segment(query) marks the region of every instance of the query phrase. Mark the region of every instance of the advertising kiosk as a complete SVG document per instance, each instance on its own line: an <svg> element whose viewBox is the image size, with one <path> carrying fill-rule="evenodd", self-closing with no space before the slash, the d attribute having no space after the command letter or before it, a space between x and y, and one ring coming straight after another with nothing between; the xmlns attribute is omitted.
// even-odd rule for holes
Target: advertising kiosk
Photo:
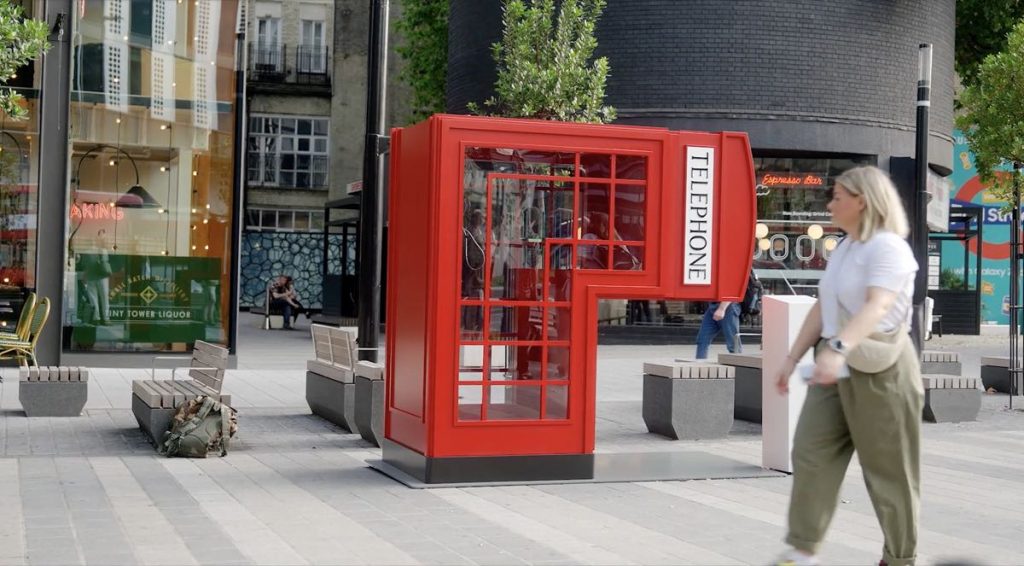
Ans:
<svg viewBox="0 0 1024 566"><path fill-rule="evenodd" d="M425 483L589 479L594 474L598 300L605 299L742 300L753 251L756 204L753 164L747 136L740 133L675 132L659 128L578 124L544 121L437 115L417 125L392 131L387 299L386 412L383 462Z"/></svg>

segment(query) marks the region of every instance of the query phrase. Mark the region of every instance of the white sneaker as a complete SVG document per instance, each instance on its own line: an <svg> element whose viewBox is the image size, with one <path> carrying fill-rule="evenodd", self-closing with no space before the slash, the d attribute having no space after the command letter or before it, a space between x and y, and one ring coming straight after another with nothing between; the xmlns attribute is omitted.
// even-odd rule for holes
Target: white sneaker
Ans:
<svg viewBox="0 0 1024 566"><path fill-rule="evenodd" d="M780 556L776 563L777 566L819 566L820 563L815 555L809 555L795 549L791 549Z"/></svg>

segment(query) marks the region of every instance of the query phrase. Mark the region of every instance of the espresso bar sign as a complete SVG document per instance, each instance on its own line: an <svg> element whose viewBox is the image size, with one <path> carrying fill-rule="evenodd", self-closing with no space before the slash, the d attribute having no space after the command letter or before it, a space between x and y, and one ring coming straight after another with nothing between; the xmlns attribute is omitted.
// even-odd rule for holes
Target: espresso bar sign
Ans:
<svg viewBox="0 0 1024 566"><path fill-rule="evenodd" d="M711 278L713 245L714 189L714 148L689 146L687 152L685 182L685 231L684 254L684 285L711 285Z"/></svg>

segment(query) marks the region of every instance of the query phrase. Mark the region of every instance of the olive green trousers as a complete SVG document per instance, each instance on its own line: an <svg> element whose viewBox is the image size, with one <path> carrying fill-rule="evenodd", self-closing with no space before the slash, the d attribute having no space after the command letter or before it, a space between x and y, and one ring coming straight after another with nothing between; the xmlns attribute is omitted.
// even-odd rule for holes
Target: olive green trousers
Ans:
<svg viewBox="0 0 1024 566"><path fill-rule="evenodd" d="M868 492L884 535L883 558L889 566L913 565L916 555L920 491L920 430L924 397L919 360L909 340L896 365L878 374L866 374L852 370L849 378L839 380L835 386L809 386L795 434L792 456L793 486L789 511L789 530L785 541L796 549L812 553L817 552L837 507L841 485L853 453L857 452Z"/></svg>

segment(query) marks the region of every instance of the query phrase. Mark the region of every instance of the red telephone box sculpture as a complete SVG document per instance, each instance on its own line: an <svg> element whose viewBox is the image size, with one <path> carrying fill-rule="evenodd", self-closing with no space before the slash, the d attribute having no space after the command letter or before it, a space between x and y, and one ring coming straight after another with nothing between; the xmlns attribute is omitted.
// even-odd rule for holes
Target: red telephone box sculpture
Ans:
<svg viewBox="0 0 1024 566"><path fill-rule="evenodd" d="M675 132L659 128L572 124L555 122L437 115L417 125L393 131L390 185L386 376L387 380L384 461L425 483L592 478L595 437L596 353L599 299L739 300L743 294L752 260L756 203L753 167L748 139L741 133Z"/></svg>

